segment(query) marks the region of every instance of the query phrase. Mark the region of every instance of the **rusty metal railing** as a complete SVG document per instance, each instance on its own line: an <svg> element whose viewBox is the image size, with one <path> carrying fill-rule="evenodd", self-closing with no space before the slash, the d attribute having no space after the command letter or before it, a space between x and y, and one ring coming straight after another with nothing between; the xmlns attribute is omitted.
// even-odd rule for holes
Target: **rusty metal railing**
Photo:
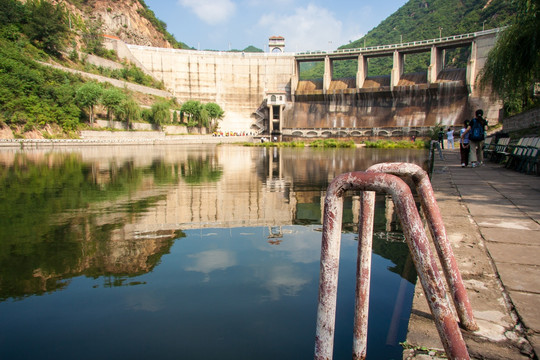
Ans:
<svg viewBox="0 0 540 360"><path fill-rule="evenodd" d="M391 195L395 205L411 255L435 321L436 326L445 350L450 359L470 359L459 328L446 297L446 290L435 260L432 255L424 228L410 189L406 183L397 176L384 173L362 172L353 172L340 175L329 185L325 201L321 252L321 264L319 288L319 298L315 347L315 359L332 359L333 353L339 260L343 206L343 195L348 190L362 190L361 201L362 210L358 252L353 359L364 359L366 354L367 326L369 287L374 200L374 191L387 193Z"/></svg>
<svg viewBox="0 0 540 360"><path fill-rule="evenodd" d="M409 176L413 181L419 196L422 208L426 217L427 223L433 238L435 247L453 299L457 314L463 327L468 330L473 331L478 330L478 326L475 321L470 302L450 244L447 238L445 227L439 208L437 204L428 174L419 165L408 163L380 163L372 166L365 171L370 172L382 172L404 177Z"/></svg>

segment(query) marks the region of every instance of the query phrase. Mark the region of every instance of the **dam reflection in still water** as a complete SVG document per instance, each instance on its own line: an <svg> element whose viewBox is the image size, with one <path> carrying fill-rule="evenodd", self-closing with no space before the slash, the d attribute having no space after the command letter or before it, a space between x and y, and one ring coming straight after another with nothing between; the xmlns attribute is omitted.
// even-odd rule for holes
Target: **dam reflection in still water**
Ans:
<svg viewBox="0 0 540 360"><path fill-rule="evenodd" d="M27 358L88 359L101 358L216 359L310 359L313 355L320 253L322 204L329 181L341 173L365 169L378 162L405 161L423 165L427 155L425 151L411 150L251 148L236 146L115 146L27 150L0 150L0 311L1 317L0 358L19 359ZM387 197L377 197L368 351L368 358L401 358L400 341L404 341L416 275ZM351 357L354 285L357 240L358 198L354 193L345 199L344 226L337 319L335 358Z"/></svg>

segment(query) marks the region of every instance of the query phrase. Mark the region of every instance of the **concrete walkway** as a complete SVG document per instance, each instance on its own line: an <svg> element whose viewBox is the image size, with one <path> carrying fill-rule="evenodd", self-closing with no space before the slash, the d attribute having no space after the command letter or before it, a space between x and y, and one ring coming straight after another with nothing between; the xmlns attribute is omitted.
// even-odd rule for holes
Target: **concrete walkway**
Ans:
<svg viewBox="0 0 540 360"><path fill-rule="evenodd" d="M444 150L445 161L436 157L432 183L445 225L447 234L453 248L480 330L476 332L462 331L472 359L538 359L540 352L540 177L520 173L505 168L499 164L487 162L485 166L477 168L461 168L459 158L459 150ZM419 282L416 288L407 341L408 349L404 351L403 359L436 359L442 346Z"/></svg>

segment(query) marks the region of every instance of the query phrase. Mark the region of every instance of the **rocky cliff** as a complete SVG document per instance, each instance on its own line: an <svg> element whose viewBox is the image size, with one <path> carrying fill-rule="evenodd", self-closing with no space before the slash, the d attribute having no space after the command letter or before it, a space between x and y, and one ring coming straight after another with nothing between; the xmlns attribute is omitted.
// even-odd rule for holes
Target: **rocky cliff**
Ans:
<svg viewBox="0 0 540 360"><path fill-rule="evenodd" d="M142 14L146 12L151 12L137 0L119 0L115 1L107 0L90 0L84 1L66 0L48 0L54 4L61 2L70 13L70 20L74 28L80 23L84 22L87 26L92 23L98 24L103 34L116 37L129 44L159 47L166 48L173 48L172 44L166 39L165 35L161 32Z"/></svg>

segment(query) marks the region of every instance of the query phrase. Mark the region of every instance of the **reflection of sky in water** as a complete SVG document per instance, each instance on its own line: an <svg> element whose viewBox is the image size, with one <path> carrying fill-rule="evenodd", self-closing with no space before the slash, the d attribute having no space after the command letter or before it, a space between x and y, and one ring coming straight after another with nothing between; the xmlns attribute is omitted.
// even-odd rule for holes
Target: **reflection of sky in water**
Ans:
<svg viewBox="0 0 540 360"><path fill-rule="evenodd" d="M9 305L10 312L2 312L2 317L12 330L0 338L0 355L4 358L63 358L92 359L104 357L127 358L186 359L311 359L313 354L318 288L320 245L321 238L320 225L307 226L291 225L281 227L278 243L273 242L277 232L266 227L196 229L185 231L185 236L175 240L168 254L162 256L158 265L150 272L124 279L124 286L104 287L102 278L74 277L65 290L16 302L0 303L0 313L3 305ZM372 271L368 349L368 358L398 358L401 354L399 342L405 339L413 285L387 269L394 263L374 253ZM354 233L345 233L342 237L338 301L336 321L335 359L351 358L357 240ZM407 294L403 302L396 302L403 290ZM24 346L27 338L33 338L33 347ZM82 344L100 344L86 347Z"/></svg>
<svg viewBox="0 0 540 360"><path fill-rule="evenodd" d="M185 267L185 271L191 271L200 272L206 275L205 281L209 281L209 274L216 270L224 270L232 266L236 265L235 254L230 251L226 250L219 250L209 250L201 252L197 254L189 255L188 258L193 259L193 264Z"/></svg>
<svg viewBox="0 0 540 360"><path fill-rule="evenodd" d="M202 282L209 282L217 272L221 273L220 279L229 273L233 276L240 270L249 274L252 278L246 285L252 284L265 290L266 294L261 294L259 300L264 301L268 300L277 301L283 296L295 296L313 279L299 264L318 264L320 255L320 232L314 232L313 228L293 227L283 227L279 245L272 245L267 240L269 233L268 228L248 228L249 232L245 228L229 229L213 229L186 231L187 238L178 240L171 252L182 264L182 270L190 272L198 272L203 274Z"/></svg>

